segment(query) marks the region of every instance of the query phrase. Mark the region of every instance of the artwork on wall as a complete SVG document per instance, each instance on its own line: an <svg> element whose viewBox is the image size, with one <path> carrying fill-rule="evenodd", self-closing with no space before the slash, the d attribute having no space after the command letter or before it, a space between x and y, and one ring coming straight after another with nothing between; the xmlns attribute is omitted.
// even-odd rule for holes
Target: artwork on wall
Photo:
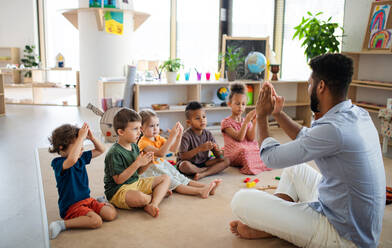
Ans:
<svg viewBox="0 0 392 248"><path fill-rule="evenodd" d="M392 47L392 14L391 9L392 5L392 1L383 1L381 2L373 2L371 7L368 24L363 45L363 50L380 50L391 51Z"/></svg>
<svg viewBox="0 0 392 248"><path fill-rule="evenodd" d="M123 16L123 12L114 12L107 11L105 14L104 19L105 17L105 29L107 33L122 35L123 33L123 21L124 17Z"/></svg>
<svg viewBox="0 0 392 248"><path fill-rule="evenodd" d="M387 48L387 49L391 48L391 40L392 29L385 29L383 30L375 30L371 33L370 37L369 44L368 48L372 49L373 48Z"/></svg>

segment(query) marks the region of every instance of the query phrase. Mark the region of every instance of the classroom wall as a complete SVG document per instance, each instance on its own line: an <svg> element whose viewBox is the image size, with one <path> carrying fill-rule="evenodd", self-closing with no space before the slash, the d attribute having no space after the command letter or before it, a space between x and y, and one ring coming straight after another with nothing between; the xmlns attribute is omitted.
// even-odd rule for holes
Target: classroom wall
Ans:
<svg viewBox="0 0 392 248"><path fill-rule="evenodd" d="M0 47L21 47L20 56L23 57L23 49L26 44L33 44L37 45L38 43L37 19L36 12L36 0L0 0Z"/></svg>

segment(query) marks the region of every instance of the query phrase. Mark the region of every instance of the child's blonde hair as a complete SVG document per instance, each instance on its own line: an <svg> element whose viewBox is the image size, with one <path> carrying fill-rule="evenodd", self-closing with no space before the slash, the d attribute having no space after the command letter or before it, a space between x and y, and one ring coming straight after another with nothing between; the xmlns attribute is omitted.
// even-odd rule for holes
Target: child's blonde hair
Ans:
<svg viewBox="0 0 392 248"><path fill-rule="evenodd" d="M144 125L144 124L149 122L152 117L157 117L157 116L156 112L150 109L147 109L140 111L139 114L141 117L142 121L142 125Z"/></svg>
<svg viewBox="0 0 392 248"><path fill-rule="evenodd" d="M235 94L245 94L247 93L247 89L245 85L241 83L234 83L230 85L230 88L229 103L234 95Z"/></svg>

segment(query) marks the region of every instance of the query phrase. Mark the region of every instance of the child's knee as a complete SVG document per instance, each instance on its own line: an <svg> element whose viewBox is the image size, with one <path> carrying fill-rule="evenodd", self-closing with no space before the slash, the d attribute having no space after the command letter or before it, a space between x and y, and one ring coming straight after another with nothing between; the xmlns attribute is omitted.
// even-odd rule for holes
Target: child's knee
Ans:
<svg viewBox="0 0 392 248"><path fill-rule="evenodd" d="M106 216L106 220L109 221L110 221L114 220L117 216L117 212L114 208L110 207L109 206L109 210Z"/></svg>
<svg viewBox="0 0 392 248"><path fill-rule="evenodd" d="M99 228L102 226L102 218L98 215L92 215L94 216L90 216L90 227L94 229Z"/></svg>
<svg viewBox="0 0 392 248"><path fill-rule="evenodd" d="M187 161L183 161L179 166L180 167L178 167L181 172L188 171L191 169L191 163Z"/></svg>

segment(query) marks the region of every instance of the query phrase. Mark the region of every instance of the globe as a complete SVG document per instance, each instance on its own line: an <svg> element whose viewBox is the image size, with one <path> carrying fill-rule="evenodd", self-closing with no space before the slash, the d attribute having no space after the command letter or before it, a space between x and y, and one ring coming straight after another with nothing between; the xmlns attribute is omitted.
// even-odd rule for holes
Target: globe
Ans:
<svg viewBox="0 0 392 248"><path fill-rule="evenodd" d="M249 53L245 60L245 64L251 73L258 74L259 74L265 70L266 66L266 60L265 56L262 53L254 51Z"/></svg>
<svg viewBox="0 0 392 248"><path fill-rule="evenodd" d="M228 96L229 94L229 90L225 87L220 87L217 91L217 96L220 100L225 101L225 100Z"/></svg>

